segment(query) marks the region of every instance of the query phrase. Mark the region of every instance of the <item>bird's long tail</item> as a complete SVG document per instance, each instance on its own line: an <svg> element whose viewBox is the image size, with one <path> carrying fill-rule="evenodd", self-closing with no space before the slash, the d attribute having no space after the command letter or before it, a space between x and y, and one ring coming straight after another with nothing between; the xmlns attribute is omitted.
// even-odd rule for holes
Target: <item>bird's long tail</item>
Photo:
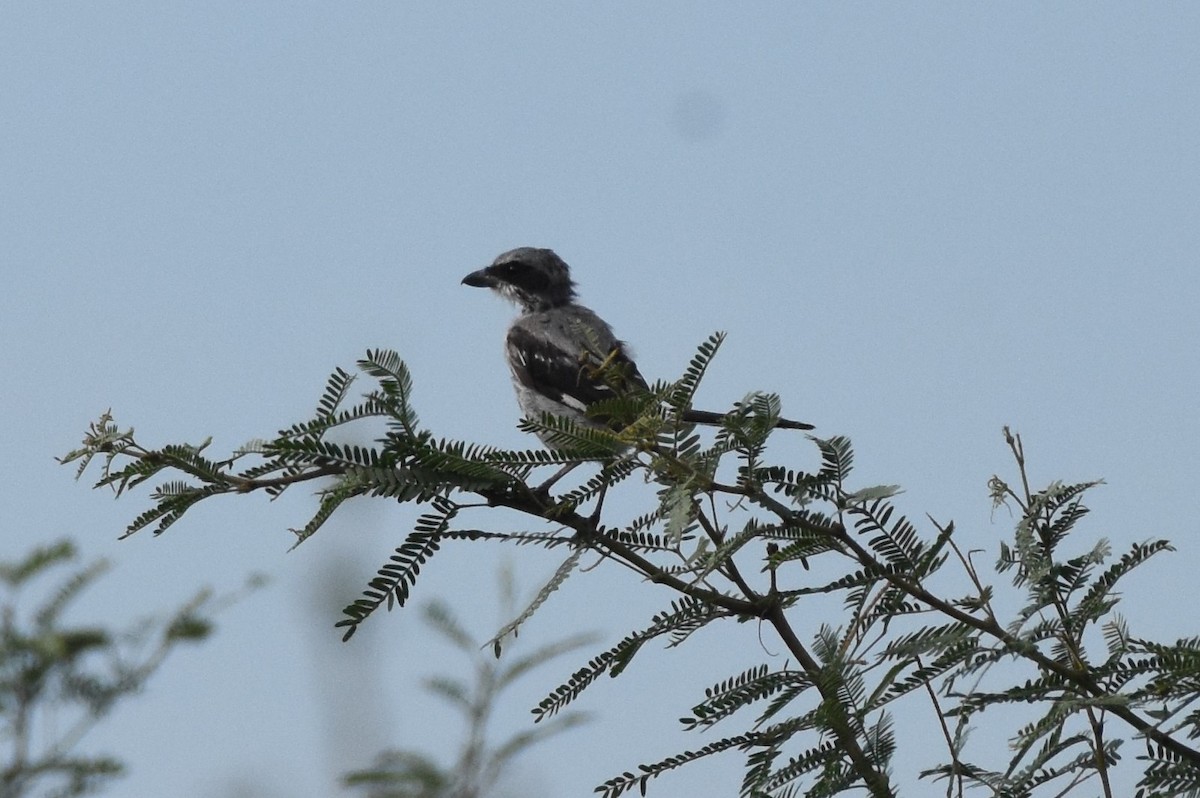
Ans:
<svg viewBox="0 0 1200 798"><path fill-rule="evenodd" d="M726 414L691 409L684 412L682 418L684 422L720 426ZM814 425L782 418L778 418L776 425L779 428L801 430L814 430Z"/></svg>

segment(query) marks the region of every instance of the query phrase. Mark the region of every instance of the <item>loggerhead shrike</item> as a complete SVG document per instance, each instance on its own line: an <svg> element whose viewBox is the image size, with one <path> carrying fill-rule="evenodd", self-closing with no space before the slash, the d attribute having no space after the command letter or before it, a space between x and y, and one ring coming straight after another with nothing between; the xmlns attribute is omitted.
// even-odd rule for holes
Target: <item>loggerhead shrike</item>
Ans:
<svg viewBox="0 0 1200 798"><path fill-rule="evenodd" d="M520 313L507 330L506 355L521 410L527 418L536 419L545 413L569 418L583 425L604 429L604 420L586 415L590 404L617 396L612 385L596 376L596 367L603 363L613 364L631 388L648 390L647 383L630 357L624 343L616 338L610 326L591 310L575 302L576 294L568 265L551 249L522 247L500 254L490 266L467 275L461 282L468 286L490 288L520 306ZM687 409L682 416L683 421L720 426L724 414ZM813 425L779 418L777 427L811 431Z"/></svg>

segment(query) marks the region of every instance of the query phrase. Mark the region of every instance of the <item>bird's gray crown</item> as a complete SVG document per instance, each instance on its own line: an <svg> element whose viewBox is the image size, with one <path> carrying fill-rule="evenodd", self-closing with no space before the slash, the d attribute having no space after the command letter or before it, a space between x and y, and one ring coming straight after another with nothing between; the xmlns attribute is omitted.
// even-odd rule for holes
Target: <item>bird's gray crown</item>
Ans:
<svg viewBox="0 0 1200 798"><path fill-rule="evenodd" d="M551 249L544 248L520 247L500 254L487 268L468 274L462 282L470 286L491 288L520 305L526 311L544 310L570 303L576 296L568 265Z"/></svg>

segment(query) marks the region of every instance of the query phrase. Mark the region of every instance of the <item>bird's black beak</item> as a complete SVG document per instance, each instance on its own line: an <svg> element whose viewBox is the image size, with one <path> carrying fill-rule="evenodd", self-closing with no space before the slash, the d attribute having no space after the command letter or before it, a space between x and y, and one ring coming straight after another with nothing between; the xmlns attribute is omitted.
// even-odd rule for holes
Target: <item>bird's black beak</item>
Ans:
<svg viewBox="0 0 1200 798"><path fill-rule="evenodd" d="M481 269L467 275L461 280L462 284L474 287L484 287L491 288L495 286L497 282L496 278L486 269Z"/></svg>

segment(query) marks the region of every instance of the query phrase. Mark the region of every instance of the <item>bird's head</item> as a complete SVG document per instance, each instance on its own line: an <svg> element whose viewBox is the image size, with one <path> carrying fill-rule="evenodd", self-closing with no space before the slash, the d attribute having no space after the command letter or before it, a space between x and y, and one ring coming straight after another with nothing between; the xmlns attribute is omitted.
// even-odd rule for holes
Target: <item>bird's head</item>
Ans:
<svg viewBox="0 0 1200 798"><path fill-rule="evenodd" d="M490 288L521 306L526 311L544 310L567 304L575 297L574 284L571 279L568 265L552 250L543 248L522 247L500 254L489 267L468 274L461 282L465 285Z"/></svg>

